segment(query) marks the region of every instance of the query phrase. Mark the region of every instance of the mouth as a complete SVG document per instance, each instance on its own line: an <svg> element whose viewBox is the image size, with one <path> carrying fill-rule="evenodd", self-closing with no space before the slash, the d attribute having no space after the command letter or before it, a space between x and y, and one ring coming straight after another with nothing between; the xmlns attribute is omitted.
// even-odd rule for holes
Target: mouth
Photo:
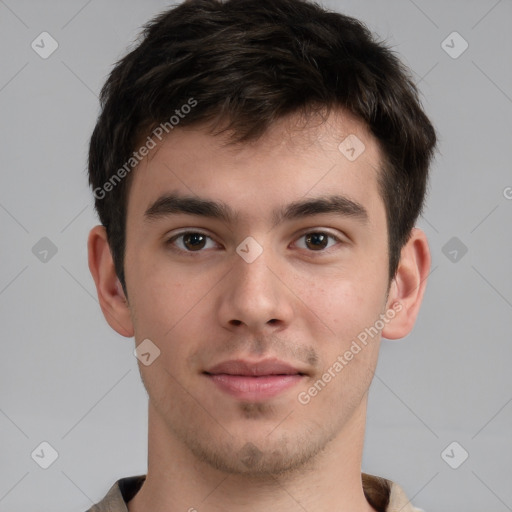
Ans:
<svg viewBox="0 0 512 512"><path fill-rule="evenodd" d="M261 401L275 396L296 385L306 377L306 373L285 362L273 359L256 362L252 362L241 360L232 360L221 363L203 372L218 389L236 398L251 401Z"/></svg>

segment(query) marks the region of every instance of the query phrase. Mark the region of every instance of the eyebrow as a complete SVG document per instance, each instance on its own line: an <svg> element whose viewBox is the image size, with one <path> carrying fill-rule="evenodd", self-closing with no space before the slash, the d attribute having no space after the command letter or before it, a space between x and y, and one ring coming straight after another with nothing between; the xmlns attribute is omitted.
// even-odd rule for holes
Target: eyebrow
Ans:
<svg viewBox="0 0 512 512"><path fill-rule="evenodd" d="M232 225L238 218L238 214L226 203L219 201L214 201L192 196L185 196L174 193L168 193L161 196L147 208L144 214L145 221L150 222L178 214L184 214L195 215L220 220ZM368 212L363 205L343 195L329 195L319 197L299 200L286 205L282 208L274 211L272 215L273 227L284 221L294 220L316 215L334 213L346 217L353 218L363 224L367 224L369 220Z"/></svg>

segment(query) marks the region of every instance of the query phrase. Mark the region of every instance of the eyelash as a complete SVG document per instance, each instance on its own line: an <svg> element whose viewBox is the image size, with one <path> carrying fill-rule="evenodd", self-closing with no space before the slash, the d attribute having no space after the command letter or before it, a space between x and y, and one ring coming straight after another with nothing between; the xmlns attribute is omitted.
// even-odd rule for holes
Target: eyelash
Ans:
<svg viewBox="0 0 512 512"><path fill-rule="evenodd" d="M178 234L174 235L165 242L165 245L170 247L172 251L178 252L182 254L184 253L192 256L196 253L200 253L204 252L204 249L193 251L177 248L174 246L174 242L178 239L183 237L189 234L198 234L203 236L209 239L214 241L212 237L201 231L185 231ZM323 234L327 235L330 239L334 240L340 244L346 243L338 237L327 231L317 230L313 230L302 233L297 239L298 240L308 235L315 234ZM327 249L315 251L313 250L306 250L313 255L316 253L323 254L329 253L332 247L328 247Z"/></svg>

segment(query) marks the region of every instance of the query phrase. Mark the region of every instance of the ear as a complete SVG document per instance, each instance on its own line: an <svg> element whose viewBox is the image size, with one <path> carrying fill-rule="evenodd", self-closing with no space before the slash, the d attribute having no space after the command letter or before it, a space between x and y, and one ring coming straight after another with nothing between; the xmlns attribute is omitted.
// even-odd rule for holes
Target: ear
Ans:
<svg viewBox="0 0 512 512"><path fill-rule="evenodd" d="M382 337L389 339L396 339L403 338L412 331L420 308L426 287L428 274L430 270L431 260L430 251L425 233L420 228L413 228L410 238L402 249L400 261L395 277L392 281L387 302L386 310L394 309L395 315L382 331Z"/></svg>
<svg viewBox="0 0 512 512"><path fill-rule="evenodd" d="M95 282L99 303L105 318L111 327L122 336L129 337L134 337L134 330L132 322L130 309L122 288L121 284L116 274L112 256L110 250L105 227L101 225L97 225L90 231L88 239L88 262L90 271Z"/></svg>

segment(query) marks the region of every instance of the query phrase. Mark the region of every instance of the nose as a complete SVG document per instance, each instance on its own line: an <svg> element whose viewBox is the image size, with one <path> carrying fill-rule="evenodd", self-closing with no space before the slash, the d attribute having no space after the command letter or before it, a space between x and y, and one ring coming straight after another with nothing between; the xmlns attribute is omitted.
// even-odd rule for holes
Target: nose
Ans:
<svg viewBox="0 0 512 512"><path fill-rule="evenodd" d="M293 294L286 284L286 274L283 270L282 264L278 265L276 259L270 257L270 250L265 249L259 257L249 263L237 254L234 257L234 263L232 269L223 281L218 312L220 322L226 328L231 330L244 328L253 334L260 333L271 328L275 331L283 329L290 324L293 314Z"/></svg>

